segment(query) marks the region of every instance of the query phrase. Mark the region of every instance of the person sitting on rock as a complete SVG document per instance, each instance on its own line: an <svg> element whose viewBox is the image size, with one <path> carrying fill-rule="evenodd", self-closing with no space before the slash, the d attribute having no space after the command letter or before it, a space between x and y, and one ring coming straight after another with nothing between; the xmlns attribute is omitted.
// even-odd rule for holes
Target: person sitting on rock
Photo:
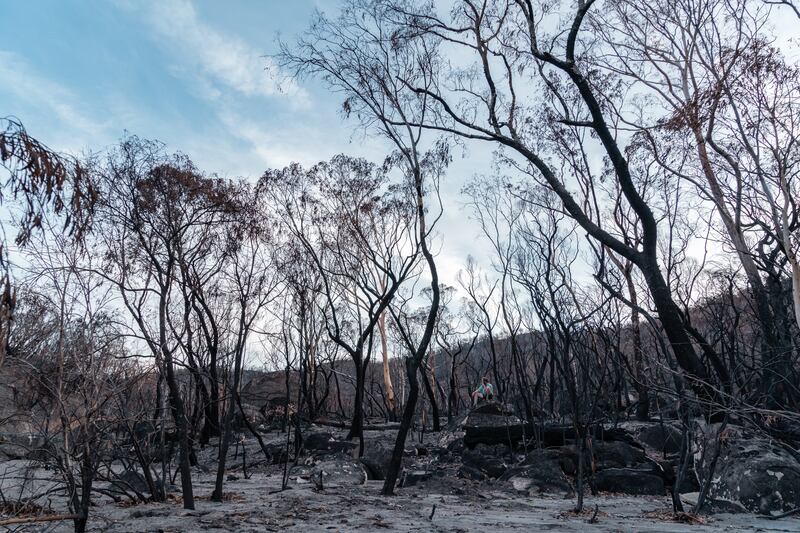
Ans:
<svg viewBox="0 0 800 533"><path fill-rule="evenodd" d="M493 386L489 381L488 377L483 377L481 385L472 394L472 403L474 407L481 400L485 400L489 401L493 400L494 395Z"/></svg>

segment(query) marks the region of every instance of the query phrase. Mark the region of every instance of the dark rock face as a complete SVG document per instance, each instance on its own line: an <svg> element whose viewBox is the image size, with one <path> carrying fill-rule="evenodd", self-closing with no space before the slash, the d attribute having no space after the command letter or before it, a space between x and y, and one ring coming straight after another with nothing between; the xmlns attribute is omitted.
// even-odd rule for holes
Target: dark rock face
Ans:
<svg viewBox="0 0 800 533"><path fill-rule="evenodd" d="M329 446L330 442L334 440L332 433L328 432L315 432L304 435L303 442L304 447L309 450L327 450Z"/></svg>
<svg viewBox="0 0 800 533"><path fill-rule="evenodd" d="M304 435L303 441L303 445L306 450L318 453L347 453L353 450L358 445L353 442L336 440L330 432L317 432Z"/></svg>
<svg viewBox="0 0 800 533"><path fill-rule="evenodd" d="M501 479L509 482L518 492L572 492L572 487L558 462L564 456L560 450L535 450L528 455L522 465L511 467L503 475Z"/></svg>
<svg viewBox="0 0 800 533"><path fill-rule="evenodd" d="M466 418L461 422L461 426L466 430L468 438L471 433L480 433L487 430L491 432L495 442L507 442L510 440L519 440L518 437L503 434L503 430L507 430L512 427L517 428L522 422L521 420L509 412L500 404L494 402L490 402L482 405L472 410ZM469 445L483 441L479 435L474 441L467 439Z"/></svg>
<svg viewBox="0 0 800 533"><path fill-rule="evenodd" d="M713 499L729 500L740 504L749 511L765 514L777 513L800 507L800 462L797 455L782 445L766 439L750 438L739 430L732 428L720 437L719 427L704 427L704 434L699 440L695 457L695 467L700 485L709 475L713 457L719 453L716 467L711 475L711 483L708 496Z"/></svg>
<svg viewBox="0 0 800 533"><path fill-rule="evenodd" d="M594 483L596 490L603 491L637 495L663 495L665 491L664 481L661 477L653 473L651 469L644 468L640 469L628 468L609 468L596 473L594 477Z"/></svg>
<svg viewBox="0 0 800 533"><path fill-rule="evenodd" d="M486 455L472 451L466 451L462 457L464 465L472 468L484 473L491 478L498 478L505 472L507 468L506 464L502 458L492 455Z"/></svg>
<svg viewBox="0 0 800 533"><path fill-rule="evenodd" d="M404 473L402 478L400 486L403 487L409 487L417 485L428 480L432 477L433 473L426 471L418 471L414 470Z"/></svg>
<svg viewBox="0 0 800 533"><path fill-rule="evenodd" d="M138 471L132 470L127 470L116 479L111 482L111 490L116 492L125 493L133 492L139 494L149 494L150 491L145 478L143 474ZM156 490L160 489L162 483L159 478L154 480Z"/></svg>
<svg viewBox="0 0 800 533"><path fill-rule="evenodd" d="M311 465L300 465L293 467L289 473L290 481L296 484L311 483L318 487L325 488L356 486L364 484L367 479L366 471L361 463L346 457L332 457L315 463Z"/></svg>
<svg viewBox="0 0 800 533"><path fill-rule="evenodd" d="M456 454L462 454L465 448L464 438L457 438L452 440L448 443L446 448L449 453Z"/></svg>
<svg viewBox="0 0 800 533"><path fill-rule="evenodd" d="M19 459L38 459L45 458L51 450L50 445L44 436L33 434L2 433L0 436L0 460Z"/></svg>
<svg viewBox="0 0 800 533"><path fill-rule="evenodd" d="M385 480L392 454L392 449L381 444L376 443L368 446L361 458L361 462L365 467L370 479L375 480Z"/></svg>
<svg viewBox="0 0 800 533"><path fill-rule="evenodd" d="M592 451L597 461L597 469L630 467L641 463L645 461L645 454L643 449L634 447L624 442L617 441L603 442L602 441L593 443Z"/></svg>
<svg viewBox="0 0 800 533"><path fill-rule="evenodd" d="M487 475L485 473L474 467L469 465L462 465L457 472L457 476L461 478L469 479L475 481L483 481L487 479Z"/></svg>
<svg viewBox="0 0 800 533"><path fill-rule="evenodd" d="M265 445L264 453L265 451L269 458L269 459L272 464L282 464L288 460L288 456L287 449L285 444L269 444L269 443Z"/></svg>
<svg viewBox="0 0 800 533"><path fill-rule="evenodd" d="M667 423L663 424L656 424L643 427L637 433L637 439L644 444L653 449L659 452L668 454L680 452L682 437L682 431L678 428L671 424Z"/></svg>
<svg viewBox="0 0 800 533"><path fill-rule="evenodd" d="M576 446L569 445L555 448L538 449L528 454L523 464L533 464L545 457L550 460L556 461L564 473L571 476L577 475L578 471L578 455ZM587 451L583 456L584 468L584 473L589 472L591 467L591 460Z"/></svg>

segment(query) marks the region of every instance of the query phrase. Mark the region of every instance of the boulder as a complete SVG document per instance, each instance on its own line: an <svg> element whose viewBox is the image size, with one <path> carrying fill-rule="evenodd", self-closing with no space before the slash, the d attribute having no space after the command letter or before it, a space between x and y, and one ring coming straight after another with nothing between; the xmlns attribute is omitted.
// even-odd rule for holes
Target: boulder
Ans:
<svg viewBox="0 0 800 533"><path fill-rule="evenodd" d="M409 487L417 485L428 480L433 476L432 472L421 470L412 470L404 473L400 485L402 487Z"/></svg>
<svg viewBox="0 0 800 533"><path fill-rule="evenodd" d="M634 466L640 464L645 461L645 454L643 449L635 447L627 443L619 441L613 441L605 442L602 441L593 443L592 450L593 454L596 460L597 469L600 470L608 468L621 468Z"/></svg>
<svg viewBox="0 0 800 533"><path fill-rule="evenodd" d="M729 427L721 432L719 425L703 426L696 434L695 468L700 486L711 475L711 482L708 495L711 499L728 500L741 504L746 510L763 514L780 513L800 507L800 462L796 452L774 441L747 435L741 429ZM713 473L710 467L717 453L718 457Z"/></svg>
<svg viewBox="0 0 800 533"><path fill-rule="evenodd" d="M387 446L379 443L370 443L365 450L363 455L360 460L365 467L370 480L385 480L387 473L393 450Z"/></svg>
<svg viewBox="0 0 800 533"><path fill-rule="evenodd" d="M319 488L337 488L363 485L367 479L367 474L362 464L347 457L333 457L315 463L311 465L298 465L292 468L289 473L289 480L295 484L312 483Z"/></svg>
<svg viewBox="0 0 800 533"><path fill-rule="evenodd" d="M0 436L0 459L8 460L29 459L35 460L46 458L51 450L50 444L44 436L36 434L1 433Z"/></svg>
<svg viewBox="0 0 800 533"><path fill-rule="evenodd" d="M503 458L508 448L502 445L491 446L479 444L474 450L465 450L462 455L462 461L464 465L482 472L491 478L496 478L501 476L505 471L507 467Z"/></svg>
<svg viewBox="0 0 800 533"><path fill-rule="evenodd" d="M446 450L450 453L457 455L462 454L465 449L465 443L463 437L454 439L449 442L446 447Z"/></svg>
<svg viewBox="0 0 800 533"><path fill-rule="evenodd" d="M680 452L682 437L682 433L681 429L669 423L642 426L635 435L638 441L660 453L670 454Z"/></svg>
<svg viewBox="0 0 800 533"><path fill-rule="evenodd" d="M529 454L521 465L511 467L502 475L500 479L508 482L518 491L526 493L537 492L572 492L572 487L559 464L559 459L562 455L559 450L535 450Z"/></svg>
<svg viewBox="0 0 800 533"><path fill-rule="evenodd" d="M740 503L721 499L712 499L706 498L702 512L709 514L724 513L732 514L745 513L749 512ZM693 507L697 503L699 496L699 492L689 492L681 495L681 499L683 503Z"/></svg>
<svg viewBox="0 0 800 533"><path fill-rule="evenodd" d="M132 492L138 495L151 494L144 475L140 471L128 469L111 482L111 491L123 494ZM161 479L155 478L154 482L156 490L159 490L161 486Z"/></svg>
<svg viewBox="0 0 800 533"><path fill-rule="evenodd" d="M594 476L594 486L596 490L610 492L638 495L661 495L665 494L665 487L663 478L655 474L652 469L646 467L644 468L610 468L597 472Z"/></svg>
<svg viewBox="0 0 800 533"><path fill-rule="evenodd" d="M329 446L330 442L334 440L333 434L329 432L309 432L303 436L303 446L308 450L327 450Z"/></svg>
<svg viewBox="0 0 800 533"><path fill-rule="evenodd" d="M500 404L495 402L490 402L481 405L471 411L459 424L465 432L465 441L468 446L472 446L478 443L490 444L516 442L521 438L522 421L511 413Z"/></svg>
<svg viewBox="0 0 800 533"><path fill-rule="evenodd" d="M282 443L266 443L263 452L265 452L268 457L271 464L282 464L288 460L288 456L286 444Z"/></svg>
<svg viewBox="0 0 800 533"><path fill-rule="evenodd" d="M349 453L358 446L355 442L336 440L331 433L325 432L313 432L303 436L303 447L307 450L320 455L330 454Z"/></svg>
<svg viewBox="0 0 800 533"><path fill-rule="evenodd" d="M457 473L457 477L471 480L476 481L483 481L487 479L487 475L485 473L474 467L469 465L462 465L459 469Z"/></svg>

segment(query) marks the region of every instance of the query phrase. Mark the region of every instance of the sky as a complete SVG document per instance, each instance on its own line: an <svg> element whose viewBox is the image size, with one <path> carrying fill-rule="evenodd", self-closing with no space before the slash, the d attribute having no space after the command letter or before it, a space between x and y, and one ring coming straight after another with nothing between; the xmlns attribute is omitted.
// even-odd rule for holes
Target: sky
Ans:
<svg viewBox="0 0 800 533"><path fill-rule="evenodd" d="M296 161L308 166L342 152L380 162L389 150L380 139L362 134L339 114L342 98L311 80L291 84L278 74L269 56L277 51L278 37L289 42L306 29L316 8L329 14L337 12L337 0L157 0L83 0L75 3L56 0L4 1L0 21L0 116L12 115L21 120L30 134L56 150L73 153L104 150L117 142L126 132L166 143L169 149L184 152L203 170L223 177L255 179L268 168L281 167ZM444 186L448 206L440 226L440 265L445 283L456 285L456 274L469 253L476 253L478 226L469 220L459 191L477 165L459 157L451 168ZM478 156L487 163L491 157L488 151Z"/></svg>
<svg viewBox="0 0 800 533"><path fill-rule="evenodd" d="M169 149L186 153L203 171L230 178L257 179L265 170L297 162L309 166L342 152L380 162L390 149L381 139L363 133L341 115L341 97L311 79L287 84L269 57L277 51L279 37L290 43L305 30L317 8L332 16L338 10L339 0L64 0L6 0L2 5L0 20L0 116L14 115L24 123L30 135L63 152L101 151L114 145L126 132L165 143ZM460 190L476 171L491 172L491 145L471 145L457 154L442 185L446 209L438 227L439 265L442 282L457 286L456 276L470 254L486 262L491 250L466 208ZM797 58L798 43L788 43L788 37L797 35L794 18L774 17L781 47L788 56Z"/></svg>

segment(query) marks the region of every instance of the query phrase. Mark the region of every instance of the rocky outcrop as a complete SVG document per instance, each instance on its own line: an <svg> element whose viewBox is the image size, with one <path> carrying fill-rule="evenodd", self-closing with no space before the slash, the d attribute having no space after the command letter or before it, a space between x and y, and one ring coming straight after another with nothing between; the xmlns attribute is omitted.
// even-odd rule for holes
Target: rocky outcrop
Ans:
<svg viewBox="0 0 800 533"><path fill-rule="evenodd" d="M695 452L695 468L701 487L706 479L711 478L708 495L712 499L728 500L738 503L749 511L764 514L776 514L800 507L800 458L796 451L775 441L749 435L740 428L732 427L721 429L719 425L701 427L696 433Z"/></svg>
<svg viewBox="0 0 800 533"><path fill-rule="evenodd" d="M319 455L343 453L348 453L358 446L355 442L345 441L335 439L331 432L312 432L303 436L303 446L306 450Z"/></svg>
<svg viewBox="0 0 800 533"><path fill-rule="evenodd" d="M495 453L488 453L483 450L466 450L462 456L462 461L464 466L481 472L490 478L498 478L506 471L507 467L506 463L502 457Z"/></svg>
<svg viewBox="0 0 800 533"><path fill-rule="evenodd" d="M627 443L619 441L615 441L605 442L601 441L593 443L591 451L596 459L596 469L619 468L629 467L643 463L646 459L645 453L642 448L633 446Z"/></svg>
<svg viewBox="0 0 800 533"><path fill-rule="evenodd" d="M367 479L367 474L362 464L347 457L340 456L327 458L309 465L298 465L292 468L289 473L290 483L299 484L312 483L315 487L320 489L342 487L356 486L364 484Z"/></svg>
<svg viewBox="0 0 800 533"><path fill-rule="evenodd" d="M637 440L656 451L663 454L679 453L681 448L682 432L679 428L669 423L660 423L658 424L646 425L642 427L637 431L636 436Z"/></svg>
<svg viewBox="0 0 800 533"><path fill-rule="evenodd" d="M663 478L655 474L651 468L610 468L599 471L594 476L593 482L596 490L618 493L637 495L661 495L665 494L665 487Z"/></svg>
<svg viewBox="0 0 800 533"><path fill-rule="evenodd" d="M15 433L0 433L0 460L33 459L42 459L48 456L52 449L51 445L44 436L30 433L25 434Z"/></svg>
<svg viewBox="0 0 800 533"><path fill-rule="evenodd" d="M365 466L369 479L376 480L385 480L387 473L393 450L389 447L380 443L370 443L367 446L360 462Z"/></svg>
<svg viewBox="0 0 800 533"><path fill-rule="evenodd" d="M561 468L560 461L564 458L561 450L549 450L541 449L529 453L522 464L509 468L499 479L509 482L514 489L520 492L531 493L543 493L556 492L567 493L572 491L572 486Z"/></svg>

